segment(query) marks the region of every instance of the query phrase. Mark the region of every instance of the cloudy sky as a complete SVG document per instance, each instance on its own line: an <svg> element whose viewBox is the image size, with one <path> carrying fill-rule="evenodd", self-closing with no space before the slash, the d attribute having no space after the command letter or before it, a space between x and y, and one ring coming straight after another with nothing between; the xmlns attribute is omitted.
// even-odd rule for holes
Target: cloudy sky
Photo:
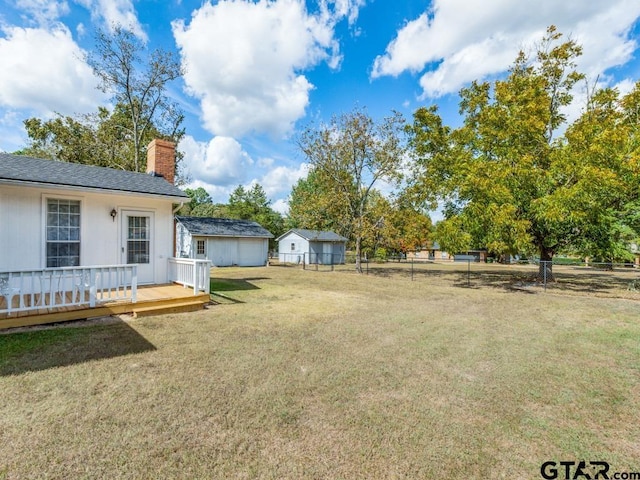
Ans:
<svg viewBox="0 0 640 480"><path fill-rule="evenodd" d="M186 137L180 146L193 181L191 187L203 186L216 201L225 202L236 185L262 184L277 210L284 211L291 186L306 173L305 160L297 150L293 140L300 129L360 106L379 119L397 109L408 118L417 107L437 103L447 124L457 125L458 90L474 79L493 79L505 74L520 49L531 49L551 23L585 48L578 67L593 81L627 90L640 78L639 41L640 31L640 2L636 0L453 0L273 0L269 1L229 0L214 1L166 0L0 0L0 150L12 152L27 144L22 120L34 116L48 119L56 112L67 115L97 111L98 105L108 105L83 57L92 49L95 30L118 23L129 26L152 49L158 47L177 51L186 70L185 77L170 86L170 94L185 110Z"/></svg>

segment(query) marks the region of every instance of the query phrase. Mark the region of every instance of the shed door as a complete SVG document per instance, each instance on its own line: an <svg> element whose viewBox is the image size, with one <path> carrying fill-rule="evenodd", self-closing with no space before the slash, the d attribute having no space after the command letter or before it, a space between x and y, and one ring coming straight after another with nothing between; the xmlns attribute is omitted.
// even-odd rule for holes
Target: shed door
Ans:
<svg viewBox="0 0 640 480"><path fill-rule="evenodd" d="M129 264L137 264L137 280L139 284L150 283L154 283L155 279L154 246L153 242L154 222L154 216L152 212L143 212L123 210L121 218L122 219L121 246L122 263Z"/></svg>
<svg viewBox="0 0 640 480"><path fill-rule="evenodd" d="M261 266L265 265L267 254L266 240L260 239L243 238L239 239L238 258L238 265L243 266Z"/></svg>
<svg viewBox="0 0 640 480"><path fill-rule="evenodd" d="M324 264L333 264L337 263L334 260L333 255L334 253L333 248L333 244L329 242L325 242L323 245L323 249L322 262Z"/></svg>
<svg viewBox="0 0 640 480"><path fill-rule="evenodd" d="M230 266L238 264L238 243L237 239L225 238L217 238L209 240L208 253L209 258L215 266Z"/></svg>

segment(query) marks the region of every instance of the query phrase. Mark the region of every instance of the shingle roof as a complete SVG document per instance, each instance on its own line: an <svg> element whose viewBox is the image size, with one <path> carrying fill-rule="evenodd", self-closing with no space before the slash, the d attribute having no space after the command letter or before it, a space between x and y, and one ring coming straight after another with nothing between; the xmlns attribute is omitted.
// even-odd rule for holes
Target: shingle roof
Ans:
<svg viewBox="0 0 640 480"><path fill-rule="evenodd" d="M339 235L334 232L330 231L309 230L305 229L292 229L287 232L279 237L277 240L283 238L290 233L295 233L305 239L311 241L341 242L345 242L348 240L346 238Z"/></svg>
<svg viewBox="0 0 640 480"><path fill-rule="evenodd" d="M184 192L164 179L151 174L139 173L102 167L64 162L0 153L0 183L8 181L20 183L36 183L44 186L79 187L90 189L129 192L158 196L188 198Z"/></svg>
<svg viewBox="0 0 640 480"><path fill-rule="evenodd" d="M195 217L177 216L176 218L192 235L205 236L247 237L270 238L274 237L271 233L256 222L245 220L229 219L225 218Z"/></svg>

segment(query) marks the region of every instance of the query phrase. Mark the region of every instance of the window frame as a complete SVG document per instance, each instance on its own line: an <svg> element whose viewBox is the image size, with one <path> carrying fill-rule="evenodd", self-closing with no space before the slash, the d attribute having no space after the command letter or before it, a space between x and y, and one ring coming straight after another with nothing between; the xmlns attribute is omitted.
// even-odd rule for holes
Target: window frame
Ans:
<svg viewBox="0 0 640 480"><path fill-rule="evenodd" d="M205 240L201 239L197 239L196 242L196 255L206 255L206 244Z"/></svg>
<svg viewBox="0 0 640 480"><path fill-rule="evenodd" d="M42 209L43 213L42 226L43 235L42 256L44 268L60 268L69 266L73 267L82 265L82 258L83 218L83 203L81 198L72 196L45 195L42 196ZM74 206L78 206L78 212L67 212L68 217L67 225L54 225L49 223L51 214L56 213L60 215L61 211L55 212L50 211L50 202L56 202L59 210L62 202L66 202L68 207ZM50 245L54 244L61 245L73 245L78 253L63 255L50 255ZM69 227L66 233L67 239L50 239L51 229L57 229L57 233L53 236L59 236L64 231L64 227ZM73 257L75 261L70 265L64 264L60 266L60 258L69 258ZM72 222L72 216L77 216L77 222ZM78 238L68 238L73 236ZM52 260L57 258L57 262ZM74 235L72 231L76 232Z"/></svg>

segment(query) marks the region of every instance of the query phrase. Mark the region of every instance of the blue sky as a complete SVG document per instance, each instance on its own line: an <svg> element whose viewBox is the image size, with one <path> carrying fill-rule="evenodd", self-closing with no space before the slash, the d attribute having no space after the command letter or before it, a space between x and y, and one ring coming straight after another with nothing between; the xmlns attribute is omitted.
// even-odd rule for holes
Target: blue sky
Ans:
<svg viewBox="0 0 640 480"><path fill-rule="evenodd" d="M185 154L185 164L193 180L191 187L204 187L216 201L225 202L236 185L262 184L277 210L286 212L286 200L293 184L306 173L306 165L293 140L297 132L311 122L319 122L361 106L378 120L397 109L408 118L418 106L437 104L447 124L458 125L458 91L475 79L491 79L504 75L520 49L531 50L551 23L583 45L584 53L578 65L591 81L628 91L640 78L639 39L640 2L636 0L480 0L324 0L220 1L158 0L0 0L0 150L15 151L27 143L22 121L30 117L50 118L56 112L67 115L96 111L99 105L108 105L82 55L92 49L95 30L118 23L130 26L152 49L158 47L176 51L187 70L185 77L170 86L170 94L185 110L186 137L179 147ZM568 116L577 116L582 106L584 90L578 89Z"/></svg>

